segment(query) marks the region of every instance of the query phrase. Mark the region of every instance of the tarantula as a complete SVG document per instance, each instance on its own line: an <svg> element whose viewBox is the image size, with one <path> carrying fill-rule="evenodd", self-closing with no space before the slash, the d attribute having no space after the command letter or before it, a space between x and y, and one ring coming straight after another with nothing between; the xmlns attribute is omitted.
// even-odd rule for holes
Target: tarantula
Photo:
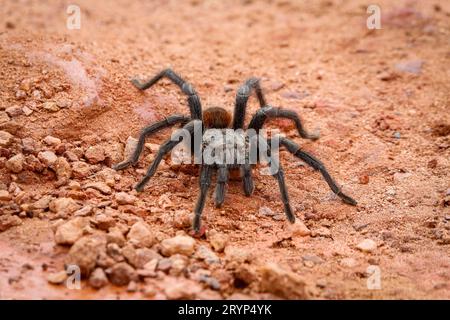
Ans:
<svg viewBox="0 0 450 320"><path fill-rule="evenodd" d="M179 87L186 96L190 111L190 116L180 115L172 115L162 120L143 128L138 141L137 146L130 158L114 166L114 170L121 170L136 164L143 149L146 137L164 128L179 124L192 135L201 133L202 141L199 145L191 147L203 150L214 141L205 137L209 129L223 130L234 129L244 129L244 124L247 102L253 90L259 102L260 108L252 118L246 131L241 130L233 135L237 141L230 147L236 149L246 147L250 144L250 140L262 142L268 146L272 143L258 135L256 139L251 139L245 134L251 129L257 133L261 130L268 118L285 118L293 121L299 134L302 138L314 140L318 138L317 134L308 133L304 128L300 119L296 112L281 108L269 106L266 102L258 78L249 78L237 91L233 118L225 109L218 107L210 107L203 111L199 97L191 85L184 80L171 69L165 69L143 84L137 79L132 79L132 85L141 90L146 90L163 78L166 77ZM225 195L225 187L228 181L230 170L240 169L243 182L243 189L246 196L250 196L254 189L252 174L252 166L246 153L244 163L201 163L200 176L200 193L194 211L193 228L196 233L200 231L201 215L204 208L208 190L211 184L213 172L217 171L217 183L215 191L215 204L217 208L223 204ZM356 201L342 192L328 172L322 162L303 150L295 143L289 139L279 136L279 144L283 146L292 154L320 172L332 191L346 203L352 205L357 205ZM159 164L165 155L172 151L176 145L180 143L182 139L168 139L160 147L157 154L143 179L134 187L138 191L142 191L145 185L155 173ZM283 171L281 164L277 163L278 171L271 173L277 179L286 216L292 224L295 220L295 216L291 208ZM269 164L274 161L269 153Z"/></svg>

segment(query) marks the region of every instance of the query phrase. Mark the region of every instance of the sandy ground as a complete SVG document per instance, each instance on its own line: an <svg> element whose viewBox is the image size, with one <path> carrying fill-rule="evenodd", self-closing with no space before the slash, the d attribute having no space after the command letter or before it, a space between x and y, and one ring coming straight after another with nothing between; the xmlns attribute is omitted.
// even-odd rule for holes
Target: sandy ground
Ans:
<svg viewBox="0 0 450 320"><path fill-rule="evenodd" d="M278 292L266 288L261 268L274 261L289 277L305 284L305 299L450 299L450 45L450 3L446 1L377 1L382 11L382 30L367 30L366 1L77 1L81 9L81 30L67 30L67 1L1 1L0 22L0 130L10 134L0 149L1 232L0 237L0 298L55 298L256 298L296 298L288 284ZM70 247L55 244L54 229L74 217L74 209L62 213L48 205L38 208L32 205L46 196L75 199L77 209L88 206L95 208L87 214L92 223L83 233L102 233L95 221L109 215L125 234L138 219L145 221L156 236L151 250L158 251L163 240L190 230L184 220L192 210L199 190L196 170L176 170L166 162L141 194L131 191L155 155L147 148L137 167L116 173L105 192L86 186L89 181L101 181L106 168L123 159L123 148L129 136L137 137L142 126L173 113L189 114L185 98L168 80L141 93L128 82L134 76L146 78L169 65L196 87L204 107L220 105L232 112L237 87L250 76L261 77L269 104L298 111L309 130L320 129L321 138L315 142L300 139L287 121L272 122L323 161L344 190L358 200L358 207L348 206L334 196L320 175L285 152L281 153L292 204L299 221L304 221L311 234L304 236L292 232L285 218L275 179L255 172L256 190L250 199L243 194L240 181L230 181L224 206L216 210L211 196L206 204L203 221L208 234L195 240L195 247L211 248L212 235L219 234L234 251L214 252L221 262L210 265L194 254L181 272L173 272L173 261L164 260L150 277L141 277L126 286L107 285L96 291L84 280L79 291L48 283L47 278L62 269ZM87 170L66 176L48 162L41 151L50 151L73 169L76 164ZM138 198L132 205L117 204L116 193L123 192ZM97 145L107 155L97 160L88 159L88 148ZM21 153L25 158L22 168L11 168L8 160ZM199 268L209 274L220 286L196 279ZM147 141L159 145L171 132L166 130ZM258 109L257 100L251 97L247 120ZM365 252L357 248L366 238L374 247ZM381 287L367 288L378 279ZM62 140L44 140L48 135ZM124 261L119 251L117 261Z"/></svg>

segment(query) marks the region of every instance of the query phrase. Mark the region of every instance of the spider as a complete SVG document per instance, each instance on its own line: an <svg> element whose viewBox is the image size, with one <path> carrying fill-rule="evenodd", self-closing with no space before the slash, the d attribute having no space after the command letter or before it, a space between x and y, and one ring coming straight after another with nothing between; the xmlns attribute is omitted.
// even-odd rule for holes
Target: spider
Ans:
<svg viewBox="0 0 450 320"><path fill-rule="evenodd" d="M221 130L234 129L237 133L239 129L244 129L244 124L247 102L252 92L256 93L260 108L253 116L244 134L252 128L256 133L262 129L266 121L271 118L284 118L293 121L300 137L313 140L318 139L318 134L311 134L305 130L299 117L296 112L282 108L271 106L267 104L258 78L250 78L241 85L237 92L233 117L224 109L220 107L211 107L202 111L200 99L193 87L171 69L165 69L146 82L142 83L136 79L131 80L132 84L140 90L146 90L165 77L178 86L186 96L190 111L190 115L171 115L142 129L136 148L130 157L114 166L114 170L122 170L137 163L147 137L160 130L179 124L192 136L197 133L195 128L201 127L202 141L200 148L204 148L212 142L205 138L205 134L210 129ZM253 193L254 187L252 176L252 166L246 157L244 163L200 163L200 192L194 209L193 228L195 233L199 232L201 224L201 217L212 178L213 172L217 174L215 194L215 204L218 208L223 204L225 196L225 188L229 178L229 171L236 169L240 170L245 195L249 196ZM290 153L321 173L331 190L347 204L356 205L356 201L343 193L320 160L303 150L294 142L284 137L279 136L279 144L287 149ZM150 179L155 173L163 157L170 152L180 143L182 139L168 139L161 145L153 161L142 180L134 188L141 193ZM295 223L295 216L291 208L283 170L280 163L277 163L278 170L271 175L277 180L286 216L291 223ZM245 138L234 144L235 149L249 144L249 140ZM271 142L258 135L258 139L269 146ZM242 131L235 134L236 138L242 138ZM269 162L274 161L269 154Z"/></svg>

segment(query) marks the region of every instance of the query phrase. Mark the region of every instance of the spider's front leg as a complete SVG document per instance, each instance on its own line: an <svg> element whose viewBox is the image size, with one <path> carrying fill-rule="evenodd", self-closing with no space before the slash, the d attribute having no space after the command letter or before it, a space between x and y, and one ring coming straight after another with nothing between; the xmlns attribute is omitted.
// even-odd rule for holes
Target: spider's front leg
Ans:
<svg viewBox="0 0 450 320"><path fill-rule="evenodd" d="M145 143L145 139L152 134L163 129L174 125L178 123L182 123L183 124L189 121L191 118L183 115L173 115L164 119L142 129L137 145L131 157L128 159L113 166L113 169L118 170L122 170L128 167L136 164L139 159L140 154L141 154Z"/></svg>
<svg viewBox="0 0 450 320"><path fill-rule="evenodd" d="M193 229L197 234L200 230L201 222L201 217L205 204L208 190L211 184L211 180L213 169L212 167L207 165L203 165L201 169L200 178L200 194L197 201L194 211Z"/></svg>
<svg viewBox="0 0 450 320"><path fill-rule="evenodd" d="M236 97L235 107L234 111L232 128L235 129L243 128L244 124L245 116L247 105L248 99L254 89L257 97L261 108L266 106L266 101L263 94L259 81L261 80L257 78L248 78L243 85L239 87Z"/></svg>
<svg viewBox="0 0 450 320"><path fill-rule="evenodd" d="M254 185L252 175L252 169L250 164L245 164L240 168L242 168L242 172L243 186L244 192L246 196L251 196L254 190Z"/></svg>
<svg viewBox="0 0 450 320"><path fill-rule="evenodd" d="M217 208L221 207L224 201L225 195L225 190L229 175L228 169L225 165L221 165L217 170L217 183L215 193L215 204Z"/></svg>
<svg viewBox="0 0 450 320"><path fill-rule="evenodd" d="M183 141L183 135L178 135L176 140L169 139L164 142L160 147L156 156L143 179L136 185L135 189L138 191L142 191L145 185L155 173L161 161L165 155L172 151L174 147ZM183 130L187 130L188 133L192 138L194 134L202 134L197 132L202 130L202 122L199 120L192 120L183 127Z"/></svg>
<svg viewBox="0 0 450 320"><path fill-rule="evenodd" d="M163 70L157 74L149 80L143 83L136 79L131 80L132 84L137 88L141 90L145 90L149 88L155 84L161 79L165 77L169 79L181 89L183 93L187 95L190 110L192 119L202 119L202 109L200 99L193 87L187 82L172 70L173 69L168 68L168 69Z"/></svg>

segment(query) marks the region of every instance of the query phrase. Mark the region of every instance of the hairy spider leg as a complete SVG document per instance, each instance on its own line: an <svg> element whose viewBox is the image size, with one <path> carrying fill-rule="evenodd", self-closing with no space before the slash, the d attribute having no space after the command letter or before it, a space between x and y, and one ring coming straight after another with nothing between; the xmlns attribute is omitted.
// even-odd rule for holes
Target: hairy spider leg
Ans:
<svg viewBox="0 0 450 320"><path fill-rule="evenodd" d="M180 88L184 94L188 95L188 103L190 110L191 119L202 119L202 109L200 99L192 86L178 75L172 69L168 68L168 69L163 70L157 74L152 78L146 82L142 83L137 79L132 79L131 81L133 85L137 88L141 90L146 90L152 86L164 77L168 78L170 80Z"/></svg>
<svg viewBox="0 0 450 320"><path fill-rule="evenodd" d="M155 173L163 157L171 151L177 145L182 141L181 135L178 140L173 140L169 139L164 142L160 147L157 154L149 168L146 174L140 182L136 185L135 189L140 192L144 189L144 187ZM195 122L197 121L202 122L199 120L192 120L182 128L188 130L193 140L194 130L197 128L201 129L201 126L196 126Z"/></svg>
<svg viewBox="0 0 450 320"><path fill-rule="evenodd" d="M211 184L211 179L213 171L213 167L208 165L204 165L201 167L200 180L199 178L200 186L200 194L198 197L194 212L193 228L196 233L198 233L200 229L201 223L201 216L204 208L208 190Z"/></svg>
<svg viewBox="0 0 450 320"><path fill-rule="evenodd" d="M226 188L226 185L228 181L229 175L228 168L224 165L220 165L217 170L217 183L215 191L215 205L218 209L219 208L221 207L224 201Z"/></svg>
<svg viewBox="0 0 450 320"><path fill-rule="evenodd" d="M294 155L302 160L310 166L321 173L323 177L333 192L338 196L346 203L352 205L357 205L356 201L350 197L344 194L341 190L328 172L323 163L310 154L302 150L297 144L290 140L284 137L280 137L280 144L286 147L288 151Z"/></svg>
<svg viewBox="0 0 450 320"><path fill-rule="evenodd" d="M254 129L258 133L259 131L264 125L267 119L272 118L284 118L292 120L295 124L298 132L301 137L307 139L315 140L319 138L319 133L309 133L305 130L301 120L297 113L291 110L281 108L277 107L267 106L266 107L259 109L254 115L251 120L249 125L249 129Z"/></svg>
<svg viewBox="0 0 450 320"><path fill-rule="evenodd" d="M113 169L117 170L121 170L136 164L139 159L140 154L141 154L145 143L145 139L152 134L163 129L174 125L178 123L185 124L190 120L190 117L182 115L172 115L162 120L143 128L139 137L137 145L133 153L130 158L124 161L113 166Z"/></svg>
<svg viewBox="0 0 450 320"><path fill-rule="evenodd" d="M252 195L252 194L254 190L254 186L252 174L252 169L250 164L246 163L241 166L243 183L243 187L245 195L248 196Z"/></svg>
<svg viewBox="0 0 450 320"><path fill-rule="evenodd" d="M248 100L253 90L254 90L258 99L261 108L266 106L266 101L263 94L258 78L250 78L241 86L240 86L237 92L236 97L232 129L238 129L243 128L244 125L246 109Z"/></svg>
<svg viewBox="0 0 450 320"><path fill-rule="evenodd" d="M295 223L295 216L291 207L287 188L284 176L284 172L280 162L276 162L275 158L271 157L270 149L269 147L270 143L263 137L258 137L261 141L261 146L266 145L267 154L269 162L269 166L277 168L276 172L271 175L277 180L280 192L282 203L283 201L284 209L287 218L291 223Z"/></svg>

